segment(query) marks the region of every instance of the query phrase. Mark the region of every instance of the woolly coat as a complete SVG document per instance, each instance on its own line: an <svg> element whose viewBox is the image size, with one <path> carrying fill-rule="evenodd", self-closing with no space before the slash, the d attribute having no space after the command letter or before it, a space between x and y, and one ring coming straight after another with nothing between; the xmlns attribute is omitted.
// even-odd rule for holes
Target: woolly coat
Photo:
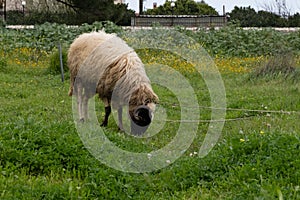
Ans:
<svg viewBox="0 0 300 200"><path fill-rule="evenodd" d="M154 93L151 87L149 78L147 76L142 62L134 50L127 45L122 39L113 34L107 34L103 32L93 32L80 35L71 45L68 54L68 66L70 70L70 77L71 81L69 93L70 97L73 93L74 88L78 84L84 88L84 94L87 98L91 98L97 92L102 100L108 99L114 108L129 104L129 109L134 107L137 105L145 105L152 102L157 103L158 99L157 95Z"/></svg>

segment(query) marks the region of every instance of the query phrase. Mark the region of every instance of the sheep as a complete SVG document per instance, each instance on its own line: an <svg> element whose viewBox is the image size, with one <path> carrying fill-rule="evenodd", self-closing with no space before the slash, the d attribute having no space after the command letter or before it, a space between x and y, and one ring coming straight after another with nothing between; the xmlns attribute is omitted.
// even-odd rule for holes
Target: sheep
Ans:
<svg viewBox="0 0 300 200"><path fill-rule="evenodd" d="M118 129L124 131L122 120L122 107L128 105L128 113L131 120L131 133L135 135L140 135L146 131L153 118L155 107L158 102L158 97L153 90L149 79L146 74L143 63L134 50L130 47L120 38L113 34L108 34L102 31L98 32L84 33L74 40L68 51L68 65L70 73L70 87L68 95L70 96L74 95L77 99L77 105L79 120L83 122L88 119L87 112L88 104L88 100L96 94L98 94L100 99L104 102L105 110L105 115L101 126L107 126L109 116L111 112L111 108L118 110Z"/></svg>

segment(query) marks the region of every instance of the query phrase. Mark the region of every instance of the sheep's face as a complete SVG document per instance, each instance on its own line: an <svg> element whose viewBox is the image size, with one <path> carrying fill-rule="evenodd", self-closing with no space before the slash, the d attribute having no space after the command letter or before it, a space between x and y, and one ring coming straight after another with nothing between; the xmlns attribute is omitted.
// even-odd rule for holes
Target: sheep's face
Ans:
<svg viewBox="0 0 300 200"><path fill-rule="evenodd" d="M131 119L131 133L135 135L140 135L144 133L146 131L150 124L153 118L153 113L155 109L155 104L153 103L149 103L146 105L142 105L138 106L130 112L129 112Z"/></svg>

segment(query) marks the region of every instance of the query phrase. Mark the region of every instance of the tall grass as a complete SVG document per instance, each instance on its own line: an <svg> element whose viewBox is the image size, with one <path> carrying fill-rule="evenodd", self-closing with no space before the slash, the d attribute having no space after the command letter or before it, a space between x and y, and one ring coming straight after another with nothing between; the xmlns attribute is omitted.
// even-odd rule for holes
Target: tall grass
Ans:
<svg viewBox="0 0 300 200"><path fill-rule="evenodd" d="M291 53L282 53L271 57L265 62L261 63L262 64L255 69L254 69L253 73L252 73L254 77L259 78L268 78L266 79L282 77L286 79L291 79L295 81L299 81L299 68L297 67L296 60L295 56Z"/></svg>

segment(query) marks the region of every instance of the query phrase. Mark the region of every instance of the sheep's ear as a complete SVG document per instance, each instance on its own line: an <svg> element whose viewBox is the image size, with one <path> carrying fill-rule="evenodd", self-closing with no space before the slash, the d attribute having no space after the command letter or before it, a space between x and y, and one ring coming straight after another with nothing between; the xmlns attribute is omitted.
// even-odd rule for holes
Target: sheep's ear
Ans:
<svg viewBox="0 0 300 200"><path fill-rule="evenodd" d="M151 102L155 103L156 104L160 103L159 102L159 99L155 94L151 100Z"/></svg>
<svg viewBox="0 0 300 200"><path fill-rule="evenodd" d="M136 125L144 127L144 126L148 126L151 122L152 117L151 114L151 113L148 107L146 106L141 106L137 107L134 111L133 120Z"/></svg>
<svg viewBox="0 0 300 200"><path fill-rule="evenodd" d="M159 99L157 95L155 94L152 95L152 96L148 98L144 101L144 105L148 105L146 104L151 103L158 104L159 103Z"/></svg>
<svg viewBox="0 0 300 200"><path fill-rule="evenodd" d="M156 98L152 101L154 102L152 103L159 104L159 100L158 97L154 97Z"/></svg>

